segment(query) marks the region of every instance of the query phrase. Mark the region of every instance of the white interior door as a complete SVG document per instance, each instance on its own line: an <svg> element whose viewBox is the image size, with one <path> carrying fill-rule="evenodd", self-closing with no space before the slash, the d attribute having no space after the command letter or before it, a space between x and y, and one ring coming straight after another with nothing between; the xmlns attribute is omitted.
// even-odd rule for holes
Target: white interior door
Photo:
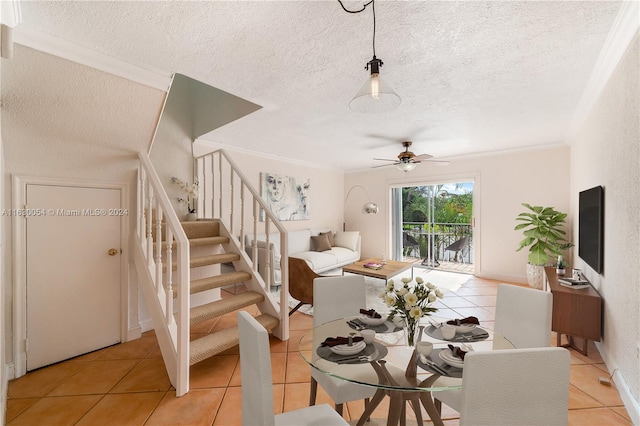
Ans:
<svg viewBox="0 0 640 426"><path fill-rule="evenodd" d="M28 212L34 212L26 218L26 313L27 348L26 361L28 371L120 342L120 292L121 286L120 239L121 201L119 189L94 188L28 184L26 194Z"/></svg>

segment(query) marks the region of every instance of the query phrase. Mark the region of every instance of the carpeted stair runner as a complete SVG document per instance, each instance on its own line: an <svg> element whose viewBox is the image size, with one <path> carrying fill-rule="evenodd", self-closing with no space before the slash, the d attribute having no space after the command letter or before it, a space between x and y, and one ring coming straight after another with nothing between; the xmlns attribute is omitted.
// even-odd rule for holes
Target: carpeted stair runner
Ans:
<svg viewBox="0 0 640 426"><path fill-rule="evenodd" d="M225 298L203 305L191 309L190 314L191 326L226 314L242 308L256 304L264 300L264 296L259 293L249 291Z"/></svg>
<svg viewBox="0 0 640 426"><path fill-rule="evenodd" d="M236 310L252 306L264 300L264 294L252 291L248 291L227 297L190 309L190 324L193 325L225 315ZM238 345L238 331L236 326L220 330L190 342L190 366ZM219 235L221 225L216 221L183 222L184 231L189 239L191 248L219 245L228 246L229 238ZM190 293L194 294L213 289L251 281L253 277L249 272L233 271L190 281ZM243 262L242 258L238 253L227 252L203 256L195 256L190 259L190 267L195 268L225 263ZM262 314L256 317L261 324L269 331L278 326L279 322L278 318L266 314ZM178 267L174 262L173 269Z"/></svg>
<svg viewBox="0 0 640 426"><path fill-rule="evenodd" d="M190 365L193 365L217 354L236 346L239 342L238 331L237 327L231 327L190 342ZM268 330L275 328L280 323L278 319L269 315L260 315L255 318Z"/></svg>

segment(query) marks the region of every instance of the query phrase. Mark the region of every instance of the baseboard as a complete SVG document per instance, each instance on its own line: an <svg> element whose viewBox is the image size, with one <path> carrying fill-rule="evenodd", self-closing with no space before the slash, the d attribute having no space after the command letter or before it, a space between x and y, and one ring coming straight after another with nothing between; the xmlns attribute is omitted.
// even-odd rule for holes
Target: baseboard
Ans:
<svg viewBox="0 0 640 426"><path fill-rule="evenodd" d="M4 370L5 368L5 377L7 382L16 378L15 371L15 366L13 362L10 362L5 365Z"/></svg>
<svg viewBox="0 0 640 426"><path fill-rule="evenodd" d="M140 325L141 333L146 333L144 332L150 331L155 329L152 319L147 319L142 321L141 320Z"/></svg>
<svg viewBox="0 0 640 426"><path fill-rule="evenodd" d="M619 394L630 417L634 425L640 425L640 405L638 401L634 397L631 390L628 386L626 381L620 370L616 370L613 376L613 380L615 384Z"/></svg>
<svg viewBox="0 0 640 426"><path fill-rule="evenodd" d="M140 325L128 329L127 336L127 341L130 341L138 339L142 336L142 329Z"/></svg>

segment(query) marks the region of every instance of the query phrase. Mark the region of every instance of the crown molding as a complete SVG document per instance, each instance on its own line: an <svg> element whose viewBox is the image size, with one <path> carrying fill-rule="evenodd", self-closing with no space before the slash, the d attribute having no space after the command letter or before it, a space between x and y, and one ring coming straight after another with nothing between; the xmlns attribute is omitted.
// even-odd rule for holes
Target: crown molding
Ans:
<svg viewBox="0 0 640 426"><path fill-rule="evenodd" d="M14 42L18 44L86 66L114 75L124 78L137 83L167 92L171 82L171 74L167 74L157 71L152 71L116 58L39 31L19 25L14 30Z"/></svg>
<svg viewBox="0 0 640 426"><path fill-rule="evenodd" d="M574 139L579 129L582 125L623 57L640 28L640 2L635 1L624 1L620 9L599 56L586 87L580 100L572 121L568 135L566 139L569 143Z"/></svg>

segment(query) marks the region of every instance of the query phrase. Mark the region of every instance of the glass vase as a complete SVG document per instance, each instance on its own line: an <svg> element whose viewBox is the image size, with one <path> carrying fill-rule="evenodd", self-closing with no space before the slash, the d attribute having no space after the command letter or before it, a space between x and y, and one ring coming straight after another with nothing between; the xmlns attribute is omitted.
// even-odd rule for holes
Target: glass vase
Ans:
<svg viewBox="0 0 640 426"><path fill-rule="evenodd" d="M418 333L417 334L418 326L418 321L414 319L408 318L405 319L405 323L403 328L405 340L405 345L409 347L415 347L416 340Z"/></svg>

